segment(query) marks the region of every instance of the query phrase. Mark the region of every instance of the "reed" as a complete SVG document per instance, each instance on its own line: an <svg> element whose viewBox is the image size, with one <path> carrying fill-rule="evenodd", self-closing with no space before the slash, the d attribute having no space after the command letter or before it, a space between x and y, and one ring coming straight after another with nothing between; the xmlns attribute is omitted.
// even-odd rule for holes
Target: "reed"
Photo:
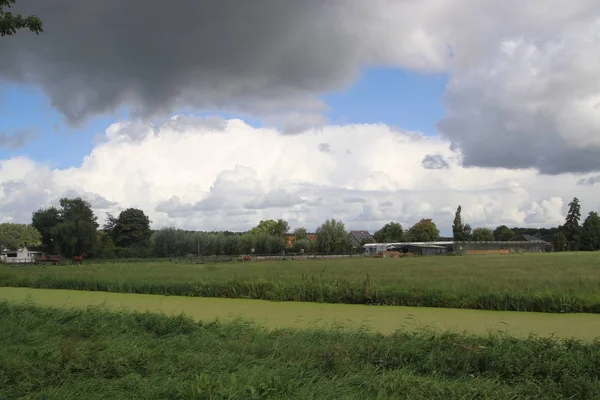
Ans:
<svg viewBox="0 0 600 400"><path fill-rule="evenodd" d="M595 253L551 254L508 256L437 257L413 259L367 259L300 261L282 261L258 263L216 264L209 266L161 264L119 264L49 267L0 267L0 286L86 290L129 293L210 297L245 298L281 301L300 301L357 304L417 306L492 310L549 312L577 312L600 313L600 260Z"/></svg>

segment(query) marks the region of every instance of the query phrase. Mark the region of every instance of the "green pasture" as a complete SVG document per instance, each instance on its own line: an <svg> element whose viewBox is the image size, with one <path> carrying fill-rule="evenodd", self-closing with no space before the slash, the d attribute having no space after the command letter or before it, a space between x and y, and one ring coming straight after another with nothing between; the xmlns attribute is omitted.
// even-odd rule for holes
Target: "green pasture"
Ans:
<svg viewBox="0 0 600 400"><path fill-rule="evenodd" d="M57 309L0 302L0 398L4 400L24 399L39 400L112 400L289 399L483 399L498 400L531 399L599 399L598 361L600 357L600 343L569 340L532 338L521 339L495 334L475 336L425 331L397 331L392 336L340 329L270 330L240 321L230 324L216 322L198 323L183 316L165 316L160 314L110 311L103 308L87 309Z"/></svg>
<svg viewBox="0 0 600 400"><path fill-rule="evenodd" d="M208 297L250 298L267 300L417 306L517 311L600 313L600 252L581 252L482 256L449 256L394 259L358 258L335 260L286 260L244 263L203 264L184 264L167 262L96 264L57 266L0 267L0 286L47 288Z"/></svg>
<svg viewBox="0 0 600 400"><path fill-rule="evenodd" d="M600 336L600 316L595 314L563 314L508 312L394 306L384 307L360 305L288 302L276 302L260 300L209 298L131 294L48 289L14 288L0 288L0 300L32 303L44 306L72 308L103 307L115 310L127 310L157 312L172 315L184 314L198 321L214 321L232 322L239 318L270 329L341 328L351 330L362 330L389 334L399 330L421 330L463 332L474 334L500 333L521 337L530 336L570 338L592 340Z"/></svg>

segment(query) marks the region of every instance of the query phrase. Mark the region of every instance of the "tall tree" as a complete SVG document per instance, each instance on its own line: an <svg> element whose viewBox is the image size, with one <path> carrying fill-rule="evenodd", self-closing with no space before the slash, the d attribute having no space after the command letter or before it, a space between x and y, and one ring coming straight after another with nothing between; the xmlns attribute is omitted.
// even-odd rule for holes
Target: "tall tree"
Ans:
<svg viewBox="0 0 600 400"><path fill-rule="evenodd" d="M434 241L438 240L440 234L439 230L435 224L431 219L422 219L411 227L408 232L408 236L410 241L419 242L425 242Z"/></svg>
<svg viewBox="0 0 600 400"><path fill-rule="evenodd" d="M494 240L499 241L509 241L513 239L516 235L515 231L509 228L505 225L501 225L496 228L493 232Z"/></svg>
<svg viewBox="0 0 600 400"><path fill-rule="evenodd" d="M505 225L501 225L494 229L493 233L495 241L502 241L502 231L510 229Z"/></svg>
<svg viewBox="0 0 600 400"><path fill-rule="evenodd" d="M494 241L494 235L492 230L487 228L477 228L473 230L472 236L472 240L475 241Z"/></svg>
<svg viewBox="0 0 600 400"><path fill-rule="evenodd" d="M580 202L576 196L569 204L569 209L567 214L565 223L563 227L564 232L567 239L567 249L570 251L576 251L580 250L581 234L581 228L579 224L580 219L581 215Z"/></svg>
<svg viewBox="0 0 600 400"><path fill-rule="evenodd" d="M270 219L268 220L261 220L258 225L250 230L250 233L254 234L258 234L263 233L270 235L283 237L289 231L289 227L288 222L282 219L274 220Z"/></svg>
<svg viewBox="0 0 600 400"><path fill-rule="evenodd" d="M454 241L469 241L471 234L471 226L468 224L463 224L461 214L462 209L460 205L459 205L455 213L455 217L454 219L452 228L453 232Z"/></svg>
<svg viewBox="0 0 600 400"><path fill-rule="evenodd" d="M92 252L97 243L97 229L99 225L91 207L90 203L78 197L73 199L65 198L60 199L60 205L59 216L60 222L52 229L51 233L54 239L59 245L62 254L68 257L86 252Z"/></svg>
<svg viewBox="0 0 600 400"><path fill-rule="evenodd" d="M386 224L379 230L374 233L374 237L377 243L386 243L403 242L405 239L404 230L400 223L395 222L391 222Z"/></svg>
<svg viewBox="0 0 600 400"><path fill-rule="evenodd" d="M109 228L111 237L116 246L124 248L147 248L149 244L149 240L152 234L150 227L151 222L148 217L142 210L134 208L129 208L122 211L116 219L110 215L104 228Z"/></svg>
<svg viewBox="0 0 600 400"><path fill-rule="evenodd" d="M582 226L581 245L582 250L591 251L595 251L600 250L600 217L597 212L593 211L588 214Z"/></svg>
<svg viewBox="0 0 600 400"><path fill-rule="evenodd" d="M54 253L59 251L59 247L52 232L60 222L60 211L53 206L48 208L41 208L34 212L32 216L32 226L40 232L41 236L41 243L44 251L50 253Z"/></svg>
<svg viewBox="0 0 600 400"><path fill-rule="evenodd" d="M39 246L41 243L41 236L39 231L31 225L8 223L2 223L0 226L0 250L7 249L16 250L25 246L30 247Z"/></svg>
<svg viewBox="0 0 600 400"><path fill-rule="evenodd" d="M25 17L20 14L16 14L9 11L16 2L16 0L0 0L0 37L14 35L17 31L25 28L38 35L43 32L43 25L41 20L37 17L33 15Z"/></svg>
<svg viewBox="0 0 600 400"><path fill-rule="evenodd" d="M317 251L323 253L342 253L349 249L350 243L349 236L344 224L342 221L337 221L334 219L328 219L316 230L317 240Z"/></svg>

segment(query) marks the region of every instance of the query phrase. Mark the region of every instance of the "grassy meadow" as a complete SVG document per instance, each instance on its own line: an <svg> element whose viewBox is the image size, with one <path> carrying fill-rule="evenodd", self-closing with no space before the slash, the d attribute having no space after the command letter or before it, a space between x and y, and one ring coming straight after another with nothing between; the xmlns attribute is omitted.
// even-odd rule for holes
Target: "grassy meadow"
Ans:
<svg viewBox="0 0 600 400"><path fill-rule="evenodd" d="M516 311L561 312L579 312L600 313L600 254L591 252L510 255L418 257L395 259L358 258L337 260L284 260L246 263L200 264L185 264L164 262L96 264L47 266L0 267L0 286L86 290L131 293L210 297L245 298L284 301L416 306Z"/></svg>
<svg viewBox="0 0 600 400"><path fill-rule="evenodd" d="M536 338L519 339L499 335L475 336L427 332L398 332L388 335L332 330L269 330L240 322L230 324L194 322L186 317L96 309L54 309L0 302L0 398L7 400L18 399L60 400L77 399L190 399L367 399L583 399L599 398L598 361L600 357L600 343Z"/></svg>

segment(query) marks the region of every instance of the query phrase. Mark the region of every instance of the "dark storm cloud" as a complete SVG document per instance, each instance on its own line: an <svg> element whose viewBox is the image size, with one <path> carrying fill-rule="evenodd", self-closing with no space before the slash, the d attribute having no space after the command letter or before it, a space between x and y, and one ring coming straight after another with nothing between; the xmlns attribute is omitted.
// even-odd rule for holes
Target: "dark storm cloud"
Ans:
<svg viewBox="0 0 600 400"><path fill-rule="evenodd" d="M501 105L495 104L487 106L481 103L476 114L465 110L465 113L445 117L437 126L450 141L452 150L460 150L462 154L462 165L468 167L481 167L518 169L535 168L543 174L554 175L565 173L582 173L600 170L600 148L592 146L585 148L575 146L557 132L555 123L546 115L527 115L525 111L503 110ZM515 117L524 119L513 127L507 121L515 120Z"/></svg>
<svg viewBox="0 0 600 400"><path fill-rule="evenodd" d="M311 116L321 111L322 105L315 99L314 94L331 89L339 88L355 75L356 56L348 24L340 24L348 7L338 7L345 3L335 0L312 0L292 1L270 0L239 1L227 0L174 0L168 3L139 0L109 0L92 2L73 0L29 0L18 2L13 11L36 15L43 20L45 32L38 36L25 31L0 41L0 80L38 83L51 99L52 105L62 113L71 124L77 124L96 114L109 113L125 104L134 108L134 116L147 117L168 113L179 107L189 106L214 110L242 111L259 116L272 116L293 109Z"/></svg>
<svg viewBox="0 0 600 400"><path fill-rule="evenodd" d="M35 129L17 129L13 134L8 134L0 132L0 146L8 150L16 150L26 146L29 142L37 137Z"/></svg>

